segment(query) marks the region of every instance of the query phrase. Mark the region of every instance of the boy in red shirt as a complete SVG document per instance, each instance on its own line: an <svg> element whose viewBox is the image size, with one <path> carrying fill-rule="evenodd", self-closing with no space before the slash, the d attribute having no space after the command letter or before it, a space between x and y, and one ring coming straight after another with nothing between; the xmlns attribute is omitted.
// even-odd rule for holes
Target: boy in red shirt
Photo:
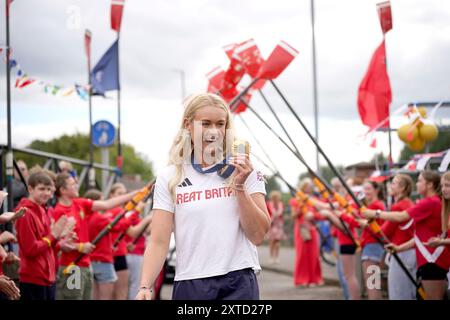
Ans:
<svg viewBox="0 0 450 320"><path fill-rule="evenodd" d="M113 199L93 201L89 199L79 198L77 181L67 173L61 173L57 175L56 184L56 193L58 200L54 213L55 221L63 216L74 217L76 221L74 230L78 239L76 245L77 250L73 250L68 252L62 252L60 259L60 266L58 270L58 274L56 298L59 300L92 300L92 288L93 276L90 267L90 259L89 255L96 247L89 241L88 222L87 217L96 211L105 211L122 205L131 200L136 192L132 192ZM78 256L81 252L86 255L75 265L79 268L72 268L66 274L64 271Z"/></svg>
<svg viewBox="0 0 450 320"><path fill-rule="evenodd" d="M68 230L64 230L68 221L66 217L60 219L57 223L51 224L50 220L45 210L44 206L51 197L51 190L53 183L50 177L41 171L30 175L28 182L28 188L29 194L28 198L22 198L18 205L18 208L26 208L26 214L18 219L15 224L20 255L20 264L19 273L21 297L24 300L55 300L55 261L53 250L59 238L68 232Z"/></svg>

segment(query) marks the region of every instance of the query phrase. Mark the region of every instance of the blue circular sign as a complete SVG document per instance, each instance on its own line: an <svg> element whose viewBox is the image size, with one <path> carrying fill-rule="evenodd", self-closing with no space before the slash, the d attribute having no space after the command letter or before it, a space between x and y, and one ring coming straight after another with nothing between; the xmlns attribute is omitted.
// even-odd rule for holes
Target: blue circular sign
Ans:
<svg viewBox="0 0 450 320"><path fill-rule="evenodd" d="M92 144L98 147L108 147L114 144L115 136L115 127L109 122L105 120L102 120L98 121L93 124L92 135Z"/></svg>

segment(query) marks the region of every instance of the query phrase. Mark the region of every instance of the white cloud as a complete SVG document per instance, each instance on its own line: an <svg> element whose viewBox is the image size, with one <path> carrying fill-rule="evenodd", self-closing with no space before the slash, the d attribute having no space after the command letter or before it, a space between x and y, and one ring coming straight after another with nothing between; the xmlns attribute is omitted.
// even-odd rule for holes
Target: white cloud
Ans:
<svg viewBox="0 0 450 320"><path fill-rule="evenodd" d="M284 39L299 50L300 54L276 82L313 132L313 121L310 10L308 1L230 1L126 1L120 44L122 97L122 141L135 145L137 150L148 155L158 169L165 165L168 151L180 120L181 113L180 94L180 75L172 69L177 68L185 70L187 93L202 91L206 88L205 74L217 65L227 68L228 61L222 49L224 45L254 37L266 58L279 40ZM320 128L320 142L335 164L347 164L371 158L374 153L373 149L354 143L357 135L364 132L356 108L357 89L366 70L372 54L382 38L374 0L316 1L316 35ZM24 69L31 75L47 81L69 85L86 81L86 60L83 47L84 28L89 28L93 31L92 60L96 62L115 38L115 33L109 29L109 1L67 0L30 0L13 2L11 18L11 36L14 53ZM450 3L445 0L392 1L394 28L387 36L388 67L393 91L392 111L407 102L423 100L436 101L449 99L450 49ZM14 144L22 146L34 139L49 139L64 133L87 132L87 103L75 97L59 98L44 94L35 86L20 90L13 90L13 124ZM281 170L293 184L298 174L304 170L268 132L249 115L245 114L279 165ZM314 149L269 85L264 91L304 152L309 163L315 164ZM95 98L93 104L93 120L106 119L116 124L116 101ZM75 5L80 9L81 17L79 29L68 28L68 22L71 17L68 9ZM0 141L6 141L5 128L5 110L0 108L1 130ZM267 110L256 93L251 103L257 111ZM387 153L386 134L379 133L378 145ZM0 97L3 105L5 98L5 78L0 77ZM402 146L394 137L394 156ZM4 43L4 32L0 36L0 43ZM0 6L1 17L4 8ZM3 63L0 70L5 71Z"/></svg>

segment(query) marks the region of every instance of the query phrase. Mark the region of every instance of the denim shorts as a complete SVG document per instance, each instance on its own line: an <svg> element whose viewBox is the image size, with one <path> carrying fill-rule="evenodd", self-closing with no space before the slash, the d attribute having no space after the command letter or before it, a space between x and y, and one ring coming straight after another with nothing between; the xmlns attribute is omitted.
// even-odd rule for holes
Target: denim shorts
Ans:
<svg viewBox="0 0 450 320"><path fill-rule="evenodd" d="M114 266L112 263L97 262L92 261L91 263L93 271L94 279L96 282L101 283L110 283L115 282L118 278L115 271Z"/></svg>
<svg viewBox="0 0 450 320"><path fill-rule="evenodd" d="M383 258L385 251L383 247L378 243L369 243L362 249L361 258L362 261L369 260L380 263L383 259Z"/></svg>

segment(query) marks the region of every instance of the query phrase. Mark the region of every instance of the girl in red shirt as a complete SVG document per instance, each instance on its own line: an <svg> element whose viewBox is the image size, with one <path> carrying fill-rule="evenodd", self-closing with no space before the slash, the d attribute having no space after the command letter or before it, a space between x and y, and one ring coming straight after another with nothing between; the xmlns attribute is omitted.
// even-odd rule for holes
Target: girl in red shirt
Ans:
<svg viewBox="0 0 450 320"><path fill-rule="evenodd" d="M440 300L444 299L447 286L447 275L450 265L450 250L445 246L435 247L428 245L428 240L433 237L439 237L442 233L442 227L441 212L442 208L439 193L440 177L438 173L430 171L423 171L419 176L416 185L418 193L424 197L414 206L404 211L390 212L368 210L363 213L368 218L378 217L382 219L397 222L405 222L411 219L414 221L415 234L413 239L399 246L395 245L389 245L388 248L399 252L406 250L415 246L418 267L417 276L421 281L426 294L426 300Z"/></svg>
<svg viewBox="0 0 450 320"><path fill-rule="evenodd" d="M442 246L443 245L450 246L450 218L449 220L450 212L450 171L442 175L441 181L442 203L442 233L441 237L433 237L428 240L428 245L434 247Z"/></svg>
<svg viewBox="0 0 450 320"><path fill-rule="evenodd" d="M414 300L416 296L416 287L405 274L396 260L391 258L389 262L388 283L389 300ZM396 174L390 184L389 193L395 200L390 209L392 211L403 211L408 209L414 205L410 198L413 187L413 181L410 176L403 174ZM387 238L395 245L401 245L409 241L413 238L414 234L413 220L411 220L401 223L389 221L385 221L382 226L382 230ZM417 266L415 250L412 248L398 254L399 257L413 276L417 271Z"/></svg>
<svg viewBox="0 0 450 320"><path fill-rule="evenodd" d="M371 285L371 282L369 278L373 274L373 270L380 270L385 251L382 245L380 245L374 237L369 227L367 227L367 221L361 219L360 225L363 229L360 240L360 244L362 249L361 256L362 266L363 268L364 282L366 286L366 290L369 300L379 300L382 298L381 289ZM384 210L385 208L383 201L384 197L382 187L377 182L371 181L366 181L363 185L363 190L365 198L367 204L367 208L375 210ZM377 219L378 224L381 224L381 220Z"/></svg>
<svg viewBox="0 0 450 320"><path fill-rule="evenodd" d="M140 212L143 208L144 204L141 202L136 207L136 211L127 215L122 219L119 222L111 231L111 238L113 246L119 237L123 237L113 249L114 267L118 279L114 282L113 297L114 300L128 300L128 289L129 277L128 266L126 258L127 250L127 239L122 236L127 235L133 238L140 234L143 229L147 227L151 220L151 216L148 216L134 226L132 224L133 220L133 216L139 215ZM114 199L123 196L127 191L125 187L122 183L115 183L111 188L109 198ZM123 209L119 206L108 211L107 214L111 214L113 220L117 215L121 214Z"/></svg>
<svg viewBox="0 0 450 320"><path fill-rule="evenodd" d="M93 300L112 300L114 284L117 280L117 276L114 269L113 260L112 242L111 237L111 232L109 232L97 243L95 249L91 252L90 257L93 274ZM94 212L88 217L89 239L91 241L113 220L111 215L105 214L101 212ZM84 198L94 200L103 200L103 195L99 190L91 189L85 193Z"/></svg>

